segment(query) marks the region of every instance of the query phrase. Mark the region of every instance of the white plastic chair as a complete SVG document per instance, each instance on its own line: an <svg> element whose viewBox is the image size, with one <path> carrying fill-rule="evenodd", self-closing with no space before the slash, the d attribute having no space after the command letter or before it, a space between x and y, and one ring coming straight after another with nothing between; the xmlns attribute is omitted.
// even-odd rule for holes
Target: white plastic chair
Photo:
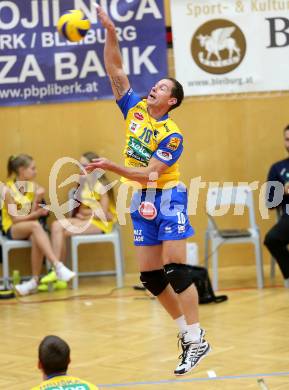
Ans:
<svg viewBox="0 0 289 390"><path fill-rule="evenodd" d="M73 280L72 284L72 288L74 289L78 288L79 280L79 276L85 276L108 275L116 275L117 287L123 287L123 283L124 265L122 251L121 238L119 225L116 224L113 229L111 233L101 234L77 235L71 237L71 247L72 269L76 274L75 278ZM114 247L115 266L115 270L111 270L92 272L78 272L78 246L82 244L100 243L104 243L109 241Z"/></svg>
<svg viewBox="0 0 289 390"><path fill-rule="evenodd" d="M225 238L221 236L222 230L215 229L216 228L210 219L208 219L208 227L205 234L205 265L208 269L209 257L209 241L211 241L212 273L212 282L214 291L218 290L218 249L220 245L227 244L252 243L255 249L256 270L257 278L257 284L258 288L264 288L264 283L263 264L259 229L255 221L254 205L252 191L249 186L228 187L219 187L209 188L207 195L206 209L208 214L214 215L215 210L223 206L233 205L238 206L244 206L248 208L249 214L250 227L246 230L251 234L248 236L244 236Z"/></svg>
<svg viewBox="0 0 289 390"><path fill-rule="evenodd" d="M72 269L76 274L76 275L72 282L72 288L74 289L78 288L79 282L79 276L89 276L112 275L116 275L117 287L123 287L124 264L120 226L116 223L111 233L101 234L77 235L71 237L71 257ZM78 261L78 246L82 244L104 243L108 242L112 244L114 248L115 270L108 270L92 272L79 272ZM70 213L71 217L74 206L74 200L75 188L71 188L68 194L69 207Z"/></svg>
<svg viewBox="0 0 289 390"><path fill-rule="evenodd" d="M14 249L26 248L30 248L31 244L30 240L13 240L7 239L0 231L0 245L2 249L2 257L3 277L3 281L4 287L8 288L9 284L9 252Z"/></svg>

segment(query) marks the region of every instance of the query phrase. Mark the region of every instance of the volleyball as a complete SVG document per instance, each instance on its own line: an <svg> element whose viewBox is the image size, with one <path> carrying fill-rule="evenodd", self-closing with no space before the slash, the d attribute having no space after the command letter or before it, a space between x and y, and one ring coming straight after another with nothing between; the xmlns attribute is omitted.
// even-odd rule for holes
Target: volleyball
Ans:
<svg viewBox="0 0 289 390"><path fill-rule="evenodd" d="M60 17L57 23L57 29L60 35L64 36L68 40L73 42L77 42L83 39L90 28L91 24L84 14L81 10L69 10L64 14Z"/></svg>

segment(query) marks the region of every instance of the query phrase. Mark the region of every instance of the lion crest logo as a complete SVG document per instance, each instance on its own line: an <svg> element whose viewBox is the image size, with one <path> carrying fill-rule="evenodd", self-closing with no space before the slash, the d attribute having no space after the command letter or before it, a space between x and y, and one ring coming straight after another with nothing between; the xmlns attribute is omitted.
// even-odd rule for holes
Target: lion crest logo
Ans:
<svg viewBox="0 0 289 390"><path fill-rule="evenodd" d="M200 26L193 36L191 49L193 58L199 67L209 73L218 74L228 73L240 65L245 55L246 49L246 41L244 35L239 27L231 21L222 19L215 20L212 20Z"/></svg>

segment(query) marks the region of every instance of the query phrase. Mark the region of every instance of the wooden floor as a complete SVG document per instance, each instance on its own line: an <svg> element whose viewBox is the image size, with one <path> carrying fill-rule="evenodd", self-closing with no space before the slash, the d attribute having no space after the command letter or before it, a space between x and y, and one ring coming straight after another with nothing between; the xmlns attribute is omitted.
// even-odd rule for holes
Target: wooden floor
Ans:
<svg viewBox="0 0 289 390"><path fill-rule="evenodd" d="M131 286L138 283L138 275L127 275L126 280L126 288L110 292L114 285L114 278L106 277L82 280L80 289L75 291L43 293L20 300L0 301L0 330L1 334L0 355L0 389L28 390L42 380L37 367L37 348L40 341L45 335L56 334L68 341L72 350L72 361L70 373L88 380L99 385L100 389L108 388L113 389L167 390L171 389L222 390L257 389L281 390L289 389L289 289L284 289L279 275L276 280L277 286L269 287L269 278L267 278L267 286L262 292L255 289L255 272L253 267L226 268L221 271L220 285L230 297L227 303L204 305L200 308L202 326L206 328L207 338L212 345L213 350L194 372L177 380L172 372L177 362L178 351L176 341L177 332L174 324L155 300L151 299L142 292L134 291ZM260 377L264 379L265 387L256 382Z"/></svg>

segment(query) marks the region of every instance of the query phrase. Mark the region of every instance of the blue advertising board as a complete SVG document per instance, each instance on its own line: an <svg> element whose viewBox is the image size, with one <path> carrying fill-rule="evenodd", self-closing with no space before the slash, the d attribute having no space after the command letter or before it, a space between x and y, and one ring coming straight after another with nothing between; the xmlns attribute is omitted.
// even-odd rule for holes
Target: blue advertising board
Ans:
<svg viewBox="0 0 289 390"><path fill-rule="evenodd" d="M6 0L0 2L0 106L13 106L17 105L75 101L83 101L113 98L109 81L105 71L103 60L103 52L105 37L105 32L98 19L94 0ZM107 11L116 25L125 70L135 91L143 96L147 94L153 84L161 78L167 75L167 50L163 0L98 0L99 4ZM70 9L81 9L91 22L91 28L83 40L76 43L69 42L59 35L55 27L60 16Z"/></svg>

